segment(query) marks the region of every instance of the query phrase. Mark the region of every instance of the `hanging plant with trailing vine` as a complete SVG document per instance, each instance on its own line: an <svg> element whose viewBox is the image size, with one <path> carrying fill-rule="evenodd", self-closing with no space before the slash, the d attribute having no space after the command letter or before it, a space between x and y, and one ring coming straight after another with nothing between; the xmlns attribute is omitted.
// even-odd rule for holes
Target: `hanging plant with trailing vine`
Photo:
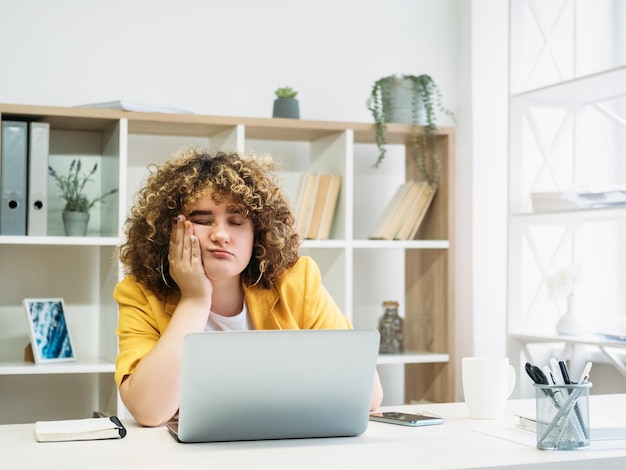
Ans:
<svg viewBox="0 0 626 470"><path fill-rule="evenodd" d="M437 188L441 172L441 160L436 137L437 133L436 114L437 110L453 118L453 113L442 105L442 94L433 79L428 75L392 75L378 80L373 85L368 102L368 108L372 113L375 123L376 135L375 135L379 153L375 166L379 167L385 157L386 149L387 114L394 100L394 86L407 79L411 84L411 143L413 148L417 169L433 188ZM419 110L423 107L425 116L425 123L423 136L420 131L418 121Z"/></svg>

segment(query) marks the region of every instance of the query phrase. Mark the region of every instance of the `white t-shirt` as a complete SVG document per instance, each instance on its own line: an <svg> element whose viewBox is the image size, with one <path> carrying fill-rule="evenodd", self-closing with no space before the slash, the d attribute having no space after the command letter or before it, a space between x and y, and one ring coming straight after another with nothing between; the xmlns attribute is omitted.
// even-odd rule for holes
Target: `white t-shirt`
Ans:
<svg viewBox="0 0 626 470"><path fill-rule="evenodd" d="M231 331L252 330L254 329L252 321L247 309L246 304L244 300L243 309L239 314L230 317L219 315L211 311L204 331Z"/></svg>

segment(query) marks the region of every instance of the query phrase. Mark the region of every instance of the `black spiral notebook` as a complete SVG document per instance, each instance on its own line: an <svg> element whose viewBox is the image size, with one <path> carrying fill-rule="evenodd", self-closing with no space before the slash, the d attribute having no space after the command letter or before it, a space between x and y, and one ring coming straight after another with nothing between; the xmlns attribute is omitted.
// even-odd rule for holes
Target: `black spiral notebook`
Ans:
<svg viewBox="0 0 626 470"><path fill-rule="evenodd" d="M125 427L117 417L112 416L110 417L91 418L71 420L43 421L37 421L35 424L35 435L38 442L78 441L83 440L115 439L124 438L127 432Z"/></svg>

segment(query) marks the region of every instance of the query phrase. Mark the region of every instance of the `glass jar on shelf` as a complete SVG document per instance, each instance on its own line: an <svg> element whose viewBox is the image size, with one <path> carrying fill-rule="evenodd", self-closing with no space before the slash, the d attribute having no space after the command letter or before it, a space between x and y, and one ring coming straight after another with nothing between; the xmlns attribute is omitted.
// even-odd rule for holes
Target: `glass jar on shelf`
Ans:
<svg viewBox="0 0 626 470"><path fill-rule="evenodd" d="M380 344L379 349L379 353L384 354L399 354L403 352L403 319L399 316L398 311L399 302L395 301L385 301L383 304L384 313L379 322Z"/></svg>

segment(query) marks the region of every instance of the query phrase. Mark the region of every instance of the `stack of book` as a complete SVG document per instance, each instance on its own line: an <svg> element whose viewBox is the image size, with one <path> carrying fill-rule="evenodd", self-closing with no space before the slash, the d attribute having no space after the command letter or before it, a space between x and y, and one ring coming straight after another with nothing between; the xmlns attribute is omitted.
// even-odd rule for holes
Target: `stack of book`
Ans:
<svg viewBox="0 0 626 470"><path fill-rule="evenodd" d="M298 199L296 211L296 229L302 239L328 239L330 233L339 195L341 184L341 176L332 174L309 173L304 175Z"/></svg>
<svg viewBox="0 0 626 470"><path fill-rule="evenodd" d="M586 187L585 189L559 192L532 192L531 196L533 212L544 212L592 209L626 205L626 185L606 185L595 187Z"/></svg>
<svg viewBox="0 0 626 470"><path fill-rule="evenodd" d="M402 240L410 240L414 238L429 207L435 194L436 190L425 181L407 181L398 188L370 235L369 239Z"/></svg>
<svg viewBox="0 0 626 470"><path fill-rule="evenodd" d="M595 427L590 428L590 438L592 441L621 439L626 439L626 428L619 426L608 426L606 427ZM535 415L527 414L516 414L518 419L517 424L518 428L533 432L537 432L537 423ZM543 423L545 427L549 423Z"/></svg>

